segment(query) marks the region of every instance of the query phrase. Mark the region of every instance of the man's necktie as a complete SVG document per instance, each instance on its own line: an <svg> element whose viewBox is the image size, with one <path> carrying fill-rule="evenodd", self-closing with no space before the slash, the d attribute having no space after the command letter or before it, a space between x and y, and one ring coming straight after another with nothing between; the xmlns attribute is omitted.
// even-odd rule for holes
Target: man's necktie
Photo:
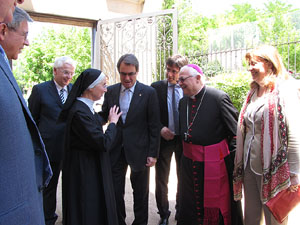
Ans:
<svg viewBox="0 0 300 225"><path fill-rule="evenodd" d="M176 90L176 85L173 85L172 88L173 88L172 99L172 107L174 120L174 124L175 134L178 135L179 133L179 115L178 108L177 104L178 94Z"/></svg>
<svg viewBox="0 0 300 225"><path fill-rule="evenodd" d="M65 102L64 92L65 90L63 87L60 91L60 94L59 94L62 104L66 103Z"/></svg>
<svg viewBox="0 0 300 225"><path fill-rule="evenodd" d="M120 107L122 112L122 115L121 115L123 123L125 123L126 117L129 109L130 103L130 91L132 90L128 89L124 89L124 90L121 97Z"/></svg>

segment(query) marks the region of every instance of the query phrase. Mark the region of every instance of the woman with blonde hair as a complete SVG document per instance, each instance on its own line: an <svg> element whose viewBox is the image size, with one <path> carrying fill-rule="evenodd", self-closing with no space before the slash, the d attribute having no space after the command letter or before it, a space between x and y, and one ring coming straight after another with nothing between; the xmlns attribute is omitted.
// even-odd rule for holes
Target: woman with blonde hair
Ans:
<svg viewBox="0 0 300 225"><path fill-rule="evenodd" d="M237 129L237 147L235 159L234 180L234 196L236 201L242 199L242 186L244 187L245 203L245 225L253 225L262 224L262 215L264 215L266 225L287 224L287 218L280 224L275 218L266 206L267 202L275 197L279 192L287 189L292 192L297 191L299 184L298 176L299 172L299 146L300 136L299 129L300 101L299 101L297 81L290 77L284 66L281 58L276 48L265 45L257 48L247 53L246 57L252 77L251 89L248 94L240 113Z"/></svg>

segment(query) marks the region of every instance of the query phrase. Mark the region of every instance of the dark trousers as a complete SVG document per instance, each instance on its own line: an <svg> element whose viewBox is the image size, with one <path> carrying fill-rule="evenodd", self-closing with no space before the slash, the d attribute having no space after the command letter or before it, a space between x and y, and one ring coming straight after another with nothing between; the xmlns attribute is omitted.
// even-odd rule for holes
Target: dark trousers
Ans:
<svg viewBox="0 0 300 225"><path fill-rule="evenodd" d="M168 196L168 187L170 168L171 159L174 151L175 155L177 176L178 184L180 178L179 173L180 169L180 161L182 154L182 142L179 136L175 136L174 140L168 141L162 140L160 148L159 157L155 166L155 171L156 171L155 175L156 185L155 194L158 211L161 218L167 218L170 216ZM178 212L178 195L179 191L178 189L179 185L177 185L176 204L176 215Z"/></svg>
<svg viewBox="0 0 300 225"><path fill-rule="evenodd" d="M45 224L48 225L54 225L58 217L56 213L55 214L56 208L56 202L57 204L56 198L57 188L59 176L61 168L61 163L59 162L50 162L51 167L53 172L53 175L48 186L44 189L43 194L43 203L45 220Z"/></svg>
<svg viewBox="0 0 300 225"><path fill-rule="evenodd" d="M132 225L147 225L148 221L148 209L149 187L149 173L150 171L148 167L141 171L131 171L130 177L131 185L133 190L134 208L134 212L135 218ZM118 217L119 225L126 225L125 219L126 217L126 212L124 199L125 191L125 186L126 174L128 166L123 152L117 163L113 166L112 170L116 201Z"/></svg>

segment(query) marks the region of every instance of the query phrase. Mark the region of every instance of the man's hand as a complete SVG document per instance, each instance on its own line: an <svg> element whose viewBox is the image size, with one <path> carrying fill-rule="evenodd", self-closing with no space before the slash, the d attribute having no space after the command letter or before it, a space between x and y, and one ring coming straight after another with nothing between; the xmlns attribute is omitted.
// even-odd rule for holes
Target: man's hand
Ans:
<svg viewBox="0 0 300 225"><path fill-rule="evenodd" d="M156 158L151 157L147 157L147 162L146 166L149 167L151 167L155 165L157 160Z"/></svg>
<svg viewBox="0 0 300 225"><path fill-rule="evenodd" d="M168 127L164 127L160 130L162 131L160 132L162 137L166 140L168 141L173 139L174 138L174 134Z"/></svg>

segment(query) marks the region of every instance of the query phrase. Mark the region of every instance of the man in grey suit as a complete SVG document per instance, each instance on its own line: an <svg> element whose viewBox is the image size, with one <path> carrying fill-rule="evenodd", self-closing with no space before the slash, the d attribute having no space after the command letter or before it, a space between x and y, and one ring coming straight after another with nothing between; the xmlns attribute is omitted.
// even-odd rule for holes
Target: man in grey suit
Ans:
<svg viewBox="0 0 300 225"><path fill-rule="evenodd" d="M117 66L120 76L121 83L114 84L108 88L104 101L101 114L106 121L110 108L116 104L123 112L117 124L117 135L110 152L112 167L113 179L117 206L119 225L126 225L125 221L126 213L124 200L125 188L125 176L129 164L131 171L130 178L133 191L135 220L133 221L133 225L146 225L148 221L148 207L149 185L149 167L154 166L158 155L159 145L159 111L157 95L154 89L137 81L136 79L139 71L139 64L137 58L132 54L125 54L118 61Z"/></svg>
<svg viewBox="0 0 300 225"><path fill-rule="evenodd" d="M55 59L53 71L54 76L52 80L44 82L34 86L31 94L28 100L29 108L42 136L53 172L53 176L49 184L45 189L43 194L45 219L46 225L54 225L57 219L56 208L56 194L58 181L61 168L64 144L64 139L65 123L57 123L58 117L62 109L64 103L72 86L71 81L75 71L75 62L69 56L63 56Z"/></svg>
<svg viewBox="0 0 300 225"><path fill-rule="evenodd" d="M8 59L11 60L15 60L17 59L19 54L24 47L25 46L29 46L29 42L27 38L28 36L28 22L33 22L33 21L30 17L27 12L20 8L16 7L16 8L13 15L13 20L11 23L7 23L6 25L7 27L6 31L5 38L4 40L0 40L0 44L4 50Z"/></svg>
<svg viewBox="0 0 300 225"><path fill-rule="evenodd" d="M48 183L51 177L52 173L44 145L37 127L33 119L10 68L6 55L0 44L0 128L1 126L0 136L0 224L10 225L27 224L44 225L44 219L42 197L42 192L44 188ZM11 3L11 0L0 1L1 17L7 22L11 22L7 16L7 12L2 12L6 5ZM5 24L0 24L0 40L4 40L7 27ZM12 5L8 10L14 11L15 0Z"/></svg>

